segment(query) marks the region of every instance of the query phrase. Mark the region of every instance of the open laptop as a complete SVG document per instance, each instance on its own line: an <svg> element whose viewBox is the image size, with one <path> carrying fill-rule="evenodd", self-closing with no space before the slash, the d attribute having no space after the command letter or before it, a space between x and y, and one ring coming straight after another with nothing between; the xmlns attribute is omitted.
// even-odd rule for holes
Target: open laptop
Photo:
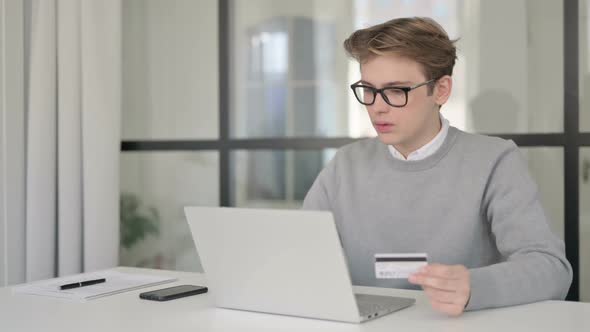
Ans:
<svg viewBox="0 0 590 332"><path fill-rule="evenodd" d="M415 299L360 294L354 294L347 265L331 212L198 207L186 207L185 211L201 262L206 274L211 294L217 307L357 323L380 317L412 305Z"/></svg>

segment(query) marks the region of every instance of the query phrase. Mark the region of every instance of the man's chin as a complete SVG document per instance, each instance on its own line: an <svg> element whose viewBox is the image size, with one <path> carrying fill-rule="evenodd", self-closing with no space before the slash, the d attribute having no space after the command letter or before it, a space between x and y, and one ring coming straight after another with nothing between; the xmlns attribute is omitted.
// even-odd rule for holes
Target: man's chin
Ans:
<svg viewBox="0 0 590 332"><path fill-rule="evenodd" d="M403 141L398 135L386 134L378 134L378 138L383 144L390 145L398 145Z"/></svg>

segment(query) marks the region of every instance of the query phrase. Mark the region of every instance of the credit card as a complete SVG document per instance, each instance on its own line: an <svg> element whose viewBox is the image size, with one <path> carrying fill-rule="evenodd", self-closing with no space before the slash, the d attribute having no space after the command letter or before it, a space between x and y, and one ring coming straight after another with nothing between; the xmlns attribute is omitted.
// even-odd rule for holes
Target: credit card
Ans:
<svg viewBox="0 0 590 332"><path fill-rule="evenodd" d="M375 254L375 274L377 279L407 279L412 274L418 271L422 267L427 265L427 253L397 253L395 254Z"/></svg>

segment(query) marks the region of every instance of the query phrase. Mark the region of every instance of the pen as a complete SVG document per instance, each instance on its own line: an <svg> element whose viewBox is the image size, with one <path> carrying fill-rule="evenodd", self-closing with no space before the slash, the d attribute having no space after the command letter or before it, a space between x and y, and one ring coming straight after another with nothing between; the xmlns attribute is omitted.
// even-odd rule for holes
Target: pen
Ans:
<svg viewBox="0 0 590 332"><path fill-rule="evenodd" d="M60 290L63 290L75 288L87 286L106 282L106 278L102 278L100 279L88 280L84 281L71 283L62 285L60 286Z"/></svg>

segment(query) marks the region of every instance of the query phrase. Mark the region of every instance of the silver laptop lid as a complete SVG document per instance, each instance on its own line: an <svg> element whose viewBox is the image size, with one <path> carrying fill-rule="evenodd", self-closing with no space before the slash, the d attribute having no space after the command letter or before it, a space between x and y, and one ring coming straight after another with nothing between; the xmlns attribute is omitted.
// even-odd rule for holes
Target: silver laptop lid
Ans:
<svg viewBox="0 0 590 332"><path fill-rule="evenodd" d="M354 297L349 274L331 213L327 212L198 207L186 207L185 211L201 262L208 279L210 291L218 307L273 313L351 322L360 322L360 316Z"/></svg>

